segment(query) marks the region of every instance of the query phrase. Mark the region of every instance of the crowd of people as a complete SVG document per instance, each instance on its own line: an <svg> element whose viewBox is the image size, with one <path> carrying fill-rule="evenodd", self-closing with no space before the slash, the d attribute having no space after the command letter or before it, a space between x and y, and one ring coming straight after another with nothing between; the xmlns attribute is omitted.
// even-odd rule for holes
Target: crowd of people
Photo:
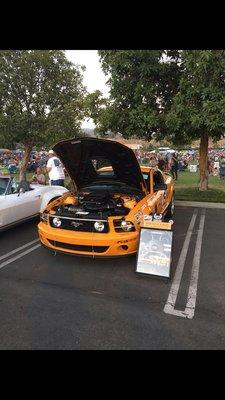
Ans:
<svg viewBox="0 0 225 400"><path fill-rule="evenodd" d="M209 159L208 163L209 175L214 176L218 176L218 175L223 179L225 179L225 150L221 149L222 150L216 149L209 149Z"/></svg>
<svg viewBox="0 0 225 400"><path fill-rule="evenodd" d="M34 173L29 182L35 184L40 184L44 185L46 184L64 186L65 174L64 168L60 160L55 154L53 150L47 151L40 151L42 152L32 151L31 154L30 159L28 163L27 170L28 172L32 172ZM7 151L0 153L0 166L8 169L9 173L13 174L19 171L24 153L19 150L15 151Z"/></svg>
<svg viewBox="0 0 225 400"><path fill-rule="evenodd" d="M141 165L158 166L158 168L164 172L171 174L175 180L177 180L179 171L191 170L192 165L196 167L192 170L197 172L199 168L199 151L191 149L192 150L173 151L172 150L159 152L155 151L145 151L140 149L135 151L136 157ZM225 177L225 149L209 149L208 154L208 170L209 176L219 176L224 179Z"/></svg>
<svg viewBox="0 0 225 400"><path fill-rule="evenodd" d="M192 171L197 171L199 167L199 151L191 149L192 150L175 151L171 150L160 151L156 150L152 151L148 151L141 149L135 150L135 152L137 159L140 165L156 166L164 172L171 173L172 177L176 180L178 179L178 173L190 169L195 165L195 169ZM65 172L61 163L52 150L48 151L34 151L31 152L29 163L27 167L27 172L33 172L33 175L30 181L31 183L48 184L64 184ZM209 149L208 154L208 172L210 176L219 176L225 180L225 149ZM12 151L0 151L0 167L6 167L10 173L15 173L19 171L22 159L24 154L22 150L16 150Z"/></svg>
<svg viewBox="0 0 225 400"><path fill-rule="evenodd" d="M7 167L10 171L15 172L19 170L24 153L22 150L15 150L13 151L1 151L0 156L0 165L3 166ZM34 149L31 153L30 158L27 169L30 172L35 172L38 167L43 167L46 165L48 158L48 152L46 151L34 151Z"/></svg>

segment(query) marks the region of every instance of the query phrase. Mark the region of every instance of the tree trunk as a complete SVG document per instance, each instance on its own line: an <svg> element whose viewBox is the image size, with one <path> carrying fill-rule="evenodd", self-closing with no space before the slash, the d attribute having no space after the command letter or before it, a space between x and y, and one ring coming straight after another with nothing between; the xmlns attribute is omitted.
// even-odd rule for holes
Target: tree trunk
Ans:
<svg viewBox="0 0 225 400"><path fill-rule="evenodd" d="M26 172L28 163L30 159L30 155L33 145L31 144L26 144L25 147L25 151L21 164L20 168L19 181L26 180Z"/></svg>
<svg viewBox="0 0 225 400"><path fill-rule="evenodd" d="M203 134L201 135L200 144L200 150L199 169L200 177L198 187L200 191L203 191L208 190L208 136L207 134Z"/></svg>

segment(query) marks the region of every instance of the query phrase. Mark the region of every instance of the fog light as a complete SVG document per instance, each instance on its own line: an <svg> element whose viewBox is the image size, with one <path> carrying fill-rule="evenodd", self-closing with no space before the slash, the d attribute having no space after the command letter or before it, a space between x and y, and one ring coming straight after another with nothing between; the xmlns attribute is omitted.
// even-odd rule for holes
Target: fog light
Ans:
<svg viewBox="0 0 225 400"><path fill-rule="evenodd" d="M62 222L61 221L59 218L55 217L53 219L53 225L56 227L60 227Z"/></svg>
<svg viewBox="0 0 225 400"><path fill-rule="evenodd" d="M98 232L102 232L103 231L105 226L104 227L104 223L100 221L96 221L94 224L95 231L96 229Z"/></svg>
<svg viewBox="0 0 225 400"><path fill-rule="evenodd" d="M125 231L131 231L133 227L133 223L129 221L122 221L121 224L121 228Z"/></svg>

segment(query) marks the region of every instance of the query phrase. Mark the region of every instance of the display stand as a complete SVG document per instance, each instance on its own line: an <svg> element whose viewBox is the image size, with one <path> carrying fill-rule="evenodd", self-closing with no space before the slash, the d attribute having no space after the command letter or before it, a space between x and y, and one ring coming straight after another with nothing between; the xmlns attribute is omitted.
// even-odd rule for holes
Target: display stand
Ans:
<svg viewBox="0 0 225 400"><path fill-rule="evenodd" d="M140 234L138 250L137 255L136 268L136 272L140 274L155 276L159 277L170 278L172 251L173 238L173 234L172 227L173 221L167 222L163 222L158 220L154 220L150 221L148 220L142 222Z"/></svg>

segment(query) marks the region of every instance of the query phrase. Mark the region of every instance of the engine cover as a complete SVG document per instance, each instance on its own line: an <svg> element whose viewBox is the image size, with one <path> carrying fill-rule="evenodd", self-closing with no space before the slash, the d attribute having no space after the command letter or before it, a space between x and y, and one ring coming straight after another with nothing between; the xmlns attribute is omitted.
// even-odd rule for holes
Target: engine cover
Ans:
<svg viewBox="0 0 225 400"><path fill-rule="evenodd" d="M82 207L84 209L87 211L101 211L114 210L117 206L121 207L122 203L115 200L109 195L107 194L96 194L90 193L90 194L83 196L79 196L78 199L79 203Z"/></svg>
<svg viewBox="0 0 225 400"><path fill-rule="evenodd" d="M124 206L124 201L119 197L114 198L112 195L103 193L89 193L87 194L81 193L77 195L77 200L76 204L64 204L56 208L57 214L62 216L75 217L84 218L88 219L95 218L106 218L110 216L124 216L128 214L131 208Z"/></svg>

